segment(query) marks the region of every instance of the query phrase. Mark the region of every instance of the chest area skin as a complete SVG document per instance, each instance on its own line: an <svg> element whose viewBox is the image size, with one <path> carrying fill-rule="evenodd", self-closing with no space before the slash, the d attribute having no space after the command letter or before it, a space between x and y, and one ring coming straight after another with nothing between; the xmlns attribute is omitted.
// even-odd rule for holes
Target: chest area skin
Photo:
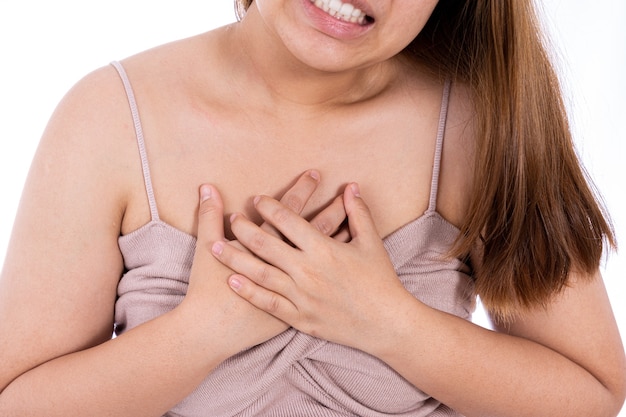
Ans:
<svg viewBox="0 0 626 417"><path fill-rule="evenodd" d="M298 106L277 108L248 108L220 102L207 106L200 106L182 96L166 103L155 100L143 109L142 121L156 202L162 220L191 235L195 235L197 221L198 187L203 183L212 183L219 189L224 200L226 218L232 212L240 212L257 222L261 222L251 203L255 195L263 194L279 198L305 170L316 169L321 173L321 183L302 214L308 218L320 210L342 192L347 183L354 181L359 183L362 195L369 206L381 237L385 236L424 213L428 206L441 103L441 88L432 88L414 96L399 93L366 103L325 112L307 111ZM122 235L132 232L150 220L145 188L140 173L132 182L122 226ZM451 199L439 193L438 211L447 213L453 222L461 220L465 198L459 193ZM458 170L453 159L456 152L450 151L451 155L442 168L450 164L449 173L440 177L445 186L458 190L465 187L449 174ZM459 135L453 128L446 130L445 152L458 145ZM229 227L226 221L226 233L229 238Z"/></svg>

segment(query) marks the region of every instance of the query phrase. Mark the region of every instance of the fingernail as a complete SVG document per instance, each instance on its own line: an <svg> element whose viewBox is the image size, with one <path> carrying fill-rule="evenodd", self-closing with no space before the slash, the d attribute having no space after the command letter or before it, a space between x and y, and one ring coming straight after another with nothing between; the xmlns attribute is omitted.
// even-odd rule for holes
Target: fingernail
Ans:
<svg viewBox="0 0 626 417"><path fill-rule="evenodd" d="M355 197L360 197L360 190L358 184L354 183L353 182L350 186L351 191Z"/></svg>
<svg viewBox="0 0 626 417"><path fill-rule="evenodd" d="M212 192L211 187L207 185L203 185L201 188L200 193L201 191L201 201L205 201L211 198L212 194Z"/></svg>
<svg viewBox="0 0 626 417"><path fill-rule="evenodd" d="M235 277L231 277L228 282L229 282L230 287L234 289L235 290L239 290L241 287L241 281Z"/></svg>
<svg viewBox="0 0 626 417"><path fill-rule="evenodd" d="M320 176L319 172L315 170L311 170L310 172L309 170L309 176L315 180L318 181L320 180Z"/></svg>
<svg viewBox="0 0 626 417"><path fill-rule="evenodd" d="M231 222L232 224L238 215L238 213L233 213L229 218L230 224Z"/></svg>
<svg viewBox="0 0 626 417"><path fill-rule="evenodd" d="M222 242L218 241L212 245L212 252L216 255L221 255L223 251L224 247Z"/></svg>
<svg viewBox="0 0 626 417"><path fill-rule="evenodd" d="M256 196L253 201L254 205L256 206L260 200L261 198L260 196Z"/></svg>

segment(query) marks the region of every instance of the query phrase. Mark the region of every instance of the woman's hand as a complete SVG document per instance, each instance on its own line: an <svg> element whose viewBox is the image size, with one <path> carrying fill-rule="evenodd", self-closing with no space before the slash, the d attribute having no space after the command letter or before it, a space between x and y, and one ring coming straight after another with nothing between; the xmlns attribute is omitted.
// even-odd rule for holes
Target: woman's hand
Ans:
<svg viewBox="0 0 626 417"><path fill-rule="evenodd" d="M320 232L313 226L279 202L268 197L256 197L255 207L264 219L286 237L293 246L265 231L239 214L233 215L231 227L238 240L255 256L218 241L213 242L213 254L227 267L238 272L229 277L228 283L241 297L284 322L306 333L338 343L363 349L373 343L388 319L393 319L399 299L409 295L398 279L367 207L361 198L356 184L350 184L344 191L343 197L351 238L349 242L334 239Z"/></svg>
<svg viewBox="0 0 626 417"><path fill-rule="evenodd" d="M198 228L196 250L187 295L184 301L185 307L199 308L197 316L213 317L220 320L212 320L207 331L208 338L218 336L224 341L224 345L233 349L233 354L243 349L265 341L287 329L288 325L279 319L255 307L233 294L226 284L227 278L234 272L219 262L210 254L211 248L216 242L229 247L243 249L236 241L226 242L224 235L224 211L222 199L217 189L211 185L205 184L200 188L200 202L198 214ZM287 191L281 199L282 205L298 218L319 183L319 174L315 171L309 171L301 176L293 187ZM337 234L343 241L348 239L347 231L339 229L345 218L342 200L338 197L309 223L303 219L311 227L329 234ZM278 240L283 239L278 230L267 222L258 227L266 234Z"/></svg>

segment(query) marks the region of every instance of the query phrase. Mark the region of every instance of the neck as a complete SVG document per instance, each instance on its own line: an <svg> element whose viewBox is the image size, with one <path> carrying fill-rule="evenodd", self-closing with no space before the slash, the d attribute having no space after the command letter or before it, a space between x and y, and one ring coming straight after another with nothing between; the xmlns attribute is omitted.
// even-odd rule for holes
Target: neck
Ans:
<svg viewBox="0 0 626 417"><path fill-rule="evenodd" d="M228 39L223 44L228 45L225 54L230 57L235 81L233 86L249 97L265 97L274 108L280 108L281 104L288 106L327 109L331 107L363 102L384 92L398 75L397 66L390 61L363 68L355 68L343 71L326 71L309 66L294 57L278 38L265 27L255 7L252 6L243 21L233 25L227 33Z"/></svg>

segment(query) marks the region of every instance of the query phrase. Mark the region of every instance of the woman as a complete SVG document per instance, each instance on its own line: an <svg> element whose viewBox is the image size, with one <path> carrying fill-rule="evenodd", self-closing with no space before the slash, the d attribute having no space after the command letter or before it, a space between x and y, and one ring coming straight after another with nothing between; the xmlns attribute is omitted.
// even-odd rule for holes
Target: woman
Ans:
<svg viewBox="0 0 626 417"><path fill-rule="evenodd" d="M13 336L1 342L0 415L363 415L616 415L624 399L624 353L597 268L603 240L613 245L613 235L584 179L572 149L558 88L538 36L531 6L525 2L378 1L354 3L258 0L239 4L242 22L138 55L89 75L68 94L51 120L33 164L0 284L0 330ZM496 321L497 333L480 329L467 321L474 294L480 294ZM267 196L282 196L283 205Z"/></svg>

